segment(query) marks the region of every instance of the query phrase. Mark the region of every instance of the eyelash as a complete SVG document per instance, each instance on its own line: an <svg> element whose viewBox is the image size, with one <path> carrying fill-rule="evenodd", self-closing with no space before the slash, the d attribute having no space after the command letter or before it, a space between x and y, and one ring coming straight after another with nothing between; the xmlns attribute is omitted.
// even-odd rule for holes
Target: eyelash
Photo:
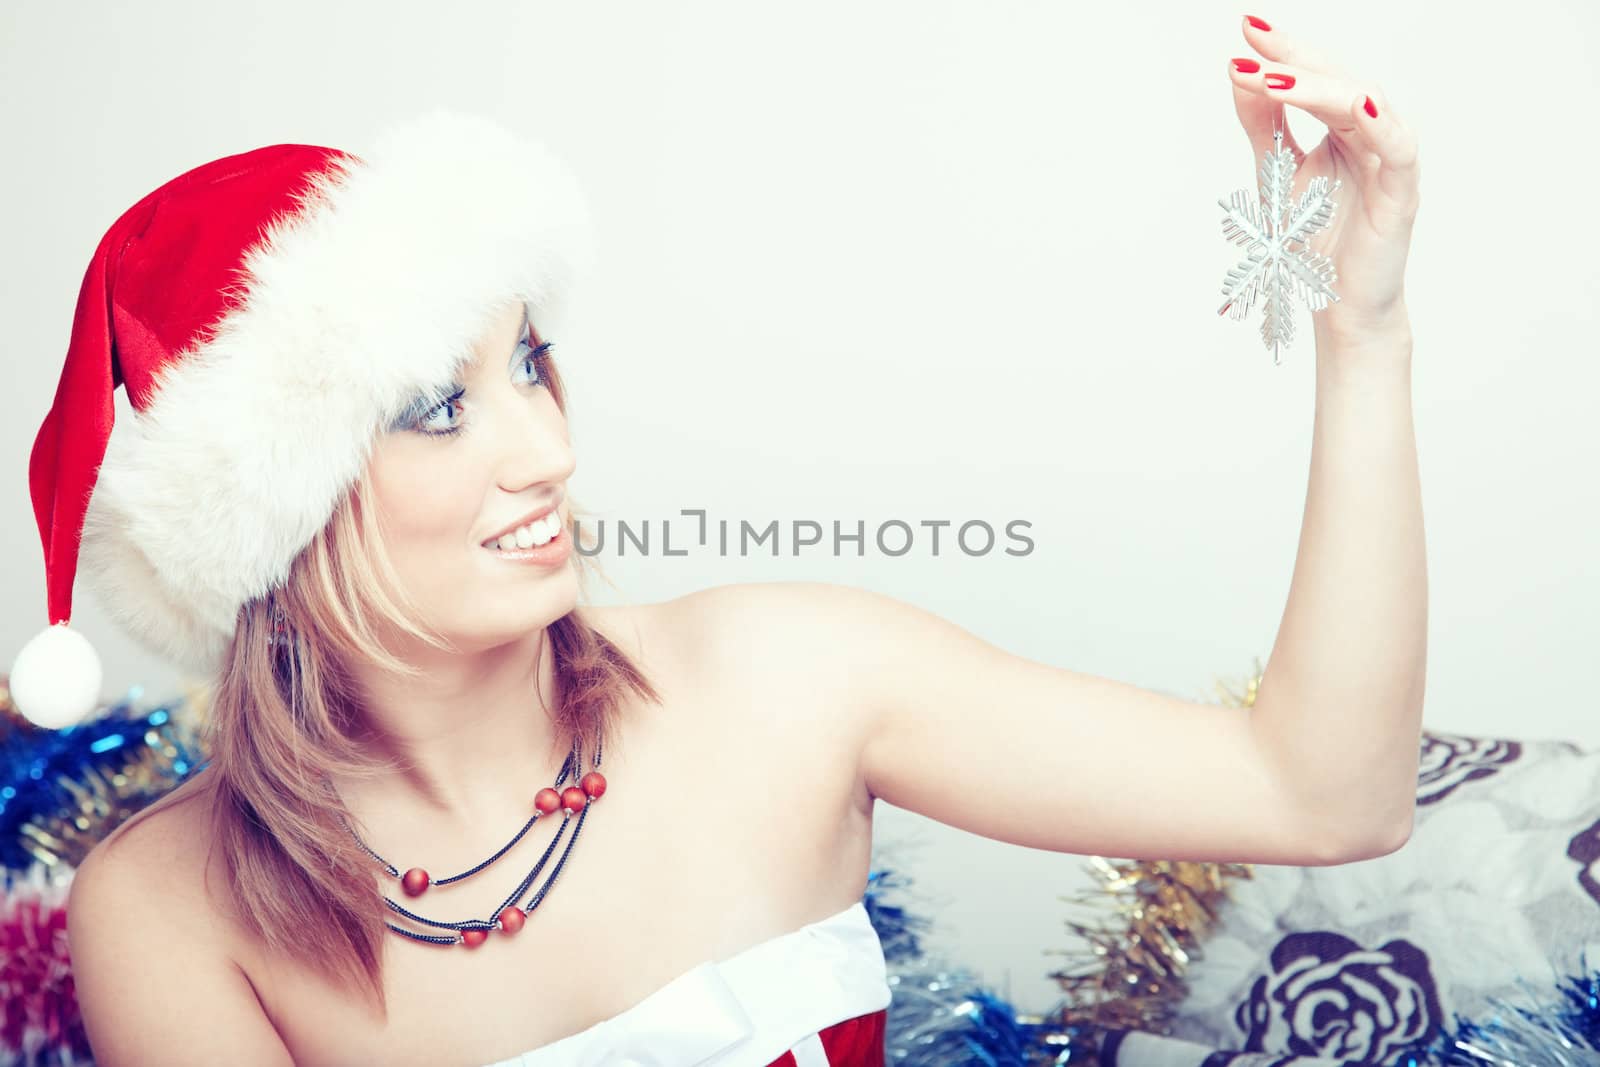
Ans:
<svg viewBox="0 0 1600 1067"><path fill-rule="evenodd" d="M425 436L446 437L459 433L464 428L459 425L446 429L438 430L423 429L423 424L434 414L446 406L454 404L460 400L465 393L465 388L459 388L451 395L419 415L408 427ZM539 378L533 384L542 386L546 384L544 380L543 367L548 358L547 350L553 347L553 342L546 341L533 348L523 357L524 361L532 358L539 370ZM527 343L525 338L519 343L525 347Z"/></svg>

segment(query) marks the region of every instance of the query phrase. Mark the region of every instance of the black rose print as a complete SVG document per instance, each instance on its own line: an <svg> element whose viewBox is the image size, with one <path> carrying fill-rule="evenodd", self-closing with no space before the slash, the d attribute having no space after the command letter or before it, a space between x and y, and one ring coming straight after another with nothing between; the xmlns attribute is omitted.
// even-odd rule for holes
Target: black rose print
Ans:
<svg viewBox="0 0 1600 1067"><path fill-rule="evenodd" d="M1578 864L1578 881L1581 888L1591 899L1600 905L1600 821L1594 821L1587 826L1569 840L1566 856Z"/></svg>
<svg viewBox="0 0 1600 1067"><path fill-rule="evenodd" d="M1440 801L1466 782L1496 774L1503 766L1520 758L1523 748L1518 742L1501 739L1468 737L1424 730L1422 737L1417 794L1417 805L1430 804Z"/></svg>
<svg viewBox="0 0 1600 1067"><path fill-rule="evenodd" d="M1405 1052L1432 1041L1440 1032L1440 1010L1436 985L1425 952L1409 942L1393 939L1378 949L1366 949L1339 932L1319 931L1291 933L1278 942L1270 957L1271 973L1257 979L1234 1015L1245 1050L1346 1058L1381 1064L1403 1063Z"/></svg>

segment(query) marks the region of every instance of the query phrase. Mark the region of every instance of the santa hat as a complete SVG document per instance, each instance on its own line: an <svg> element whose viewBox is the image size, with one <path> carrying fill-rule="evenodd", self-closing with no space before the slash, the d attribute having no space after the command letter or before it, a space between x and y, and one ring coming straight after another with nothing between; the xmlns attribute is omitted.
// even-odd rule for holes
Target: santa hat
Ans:
<svg viewBox="0 0 1600 1067"><path fill-rule="evenodd" d="M361 472L375 437L422 395L443 395L501 308L520 300L545 335L559 322L567 289L591 262L587 203L571 172L538 141L513 134L487 118L437 108L388 127L365 156L312 145L276 144L205 163L163 184L121 215L99 243L81 285L63 374L30 456L30 490L45 557L49 626L21 649L8 679L14 704L34 723L56 729L82 720L100 700L101 668L93 647L69 623L76 572L114 620L147 650L207 677L218 672L241 606L278 585ZM136 415L113 428L113 389L121 385Z"/></svg>

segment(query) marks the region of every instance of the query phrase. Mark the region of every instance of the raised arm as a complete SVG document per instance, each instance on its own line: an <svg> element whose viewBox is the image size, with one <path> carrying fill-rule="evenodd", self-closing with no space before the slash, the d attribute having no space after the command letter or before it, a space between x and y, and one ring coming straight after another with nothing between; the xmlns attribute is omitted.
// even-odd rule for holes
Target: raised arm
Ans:
<svg viewBox="0 0 1600 1067"><path fill-rule="evenodd" d="M1420 197L1417 140L1376 83L1348 76L1280 27L1242 18L1240 32L1259 56L1227 65L1234 105L1251 144L1253 165L1286 127L1285 106L1298 106L1326 125L1326 137L1308 154L1287 133L1284 143L1296 155L1295 197L1313 180L1340 181L1339 211L1316 247L1337 266L1339 301L1313 314L1317 388L1309 482L1299 546L1283 619L1252 710L1197 704L1018 658L918 609L867 594L815 586L796 598L802 628L824 624L839 647L863 721L862 768L871 790L891 802L988 836L1039 847L1126 857L1328 864L1391 851L1409 836L1414 810L1426 661L1427 585L1421 501L1410 394L1412 335L1403 292L1404 269Z"/></svg>
<svg viewBox="0 0 1600 1067"><path fill-rule="evenodd" d="M1409 837L1414 811L1426 658L1427 590L1421 503L1410 399L1411 332L1402 279L1420 194L1417 141L1376 84L1352 78L1279 29L1241 19L1245 40L1261 57L1227 64L1233 102L1252 145L1252 167L1286 125L1285 104L1300 107L1327 125L1327 136L1308 154L1286 135L1296 161L1294 198L1313 180L1341 181L1339 211L1316 248L1338 266L1339 301L1314 313L1317 388L1310 476L1299 549L1280 628L1253 708L1246 710L1190 702L1012 655L919 608L852 588L807 582L721 587L706 594L723 648L806 664L806 676L787 679L820 692L817 715L845 717L829 725L853 747L865 785L876 797L985 836L1043 849L1124 857L1326 865L1391 852Z"/></svg>
<svg viewBox="0 0 1600 1067"><path fill-rule="evenodd" d="M1233 102L1256 159L1274 144L1274 130L1287 130L1285 108L1298 107L1326 125L1325 137L1307 154L1289 133L1284 142L1297 156L1294 195L1313 180L1340 182L1337 217L1315 246L1337 266L1339 301L1314 314L1316 393L1310 472L1299 546L1285 611L1259 692L1254 723L1263 748L1307 808L1399 833L1413 817L1424 693L1427 634L1427 573L1421 496L1411 399L1412 330L1404 296L1404 272L1421 195L1418 139L1376 82L1346 73L1282 26L1245 18L1240 31L1260 58L1229 64Z"/></svg>
<svg viewBox="0 0 1600 1067"><path fill-rule="evenodd" d="M1115 857L1325 865L1386 853L1405 840L1407 825L1374 822L1351 790L1333 808L1313 807L1297 775L1266 747L1257 725L1264 708L1240 709L1193 702L1016 656L921 608L866 590L823 582L723 585L694 595L729 668L738 660L797 664L794 682L817 694L817 727L847 740L871 795L961 829L1027 847ZM1354 767L1347 772L1353 786L1363 777Z"/></svg>

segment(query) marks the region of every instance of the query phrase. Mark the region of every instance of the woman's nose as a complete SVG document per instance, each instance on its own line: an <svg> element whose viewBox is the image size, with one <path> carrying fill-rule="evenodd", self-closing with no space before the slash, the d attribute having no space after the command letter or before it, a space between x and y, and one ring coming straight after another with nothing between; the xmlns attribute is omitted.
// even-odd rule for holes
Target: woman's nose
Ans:
<svg viewBox="0 0 1600 1067"><path fill-rule="evenodd" d="M509 422L497 447L500 451L497 460L499 485L508 492L514 492L533 484L565 482L572 475L576 464L565 419L553 402L535 412L523 407Z"/></svg>

